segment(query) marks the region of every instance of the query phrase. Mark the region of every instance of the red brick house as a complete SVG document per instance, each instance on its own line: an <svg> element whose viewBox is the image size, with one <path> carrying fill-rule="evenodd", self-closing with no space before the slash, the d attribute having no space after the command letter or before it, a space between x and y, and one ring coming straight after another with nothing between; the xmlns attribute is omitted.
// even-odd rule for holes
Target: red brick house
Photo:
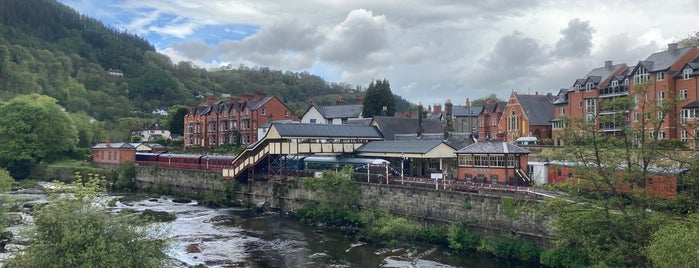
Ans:
<svg viewBox="0 0 699 268"><path fill-rule="evenodd" d="M91 153L92 162L99 166L103 166L112 167L128 162L135 162L136 147L135 147L129 143L111 143L109 139L104 143L99 143L91 148L92 154Z"/></svg>
<svg viewBox="0 0 699 268"><path fill-rule="evenodd" d="M557 97L553 102L554 108L552 123L552 138L556 145L562 145L562 141L559 137L560 131L567 127L565 124L565 118L584 118L595 119L599 110L600 106L598 102L628 95L628 80L626 76L628 69L626 64L615 64L611 61L605 61L603 67L594 68L580 79L577 79L569 89L562 89L559 93ZM605 132L614 133L618 129L613 125L600 126Z"/></svg>
<svg viewBox="0 0 699 268"><path fill-rule="evenodd" d="M519 94L513 92L510 97L503 112L502 118L499 122L499 129L504 131L504 141L515 141L518 137L534 136L540 139L551 139L551 121L554 117L554 107L553 102L555 98L552 94L540 95L537 92L535 95Z"/></svg>
<svg viewBox="0 0 699 268"><path fill-rule="evenodd" d="M652 54L632 68L628 76L630 83L630 92L634 94L634 85L651 79L652 83L646 96L636 96L636 102L641 104L631 111L632 115L631 126L637 126L642 124L643 120L634 120L642 115L644 102L654 105L659 105L666 101L677 97L679 94L676 81L677 79L685 80L675 75L683 71L685 66L699 55L699 51L696 47L684 48L678 48L677 43L673 43L668 45L667 51L657 52ZM658 139L671 139L676 137L680 137L681 133L678 130L680 109L681 111L681 104L675 106L671 111L666 114L657 113L651 116L656 116L663 119L661 126L657 133L648 132L649 137L657 135ZM682 102L691 102L689 97Z"/></svg>
<svg viewBox="0 0 699 268"><path fill-rule="evenodd" d="M267 96L259 93L255 95L244 94L241 98L231 97L228 102L218 101L211 97L203 104L190 108L188 113L184 118L184 147L198 147L219 146L225 144L249 144L257 141L258 128L271 120L293 120L297 119L286 105L275 96Z"/></svg>
<svg viewBox="0 0 699 268"><path fill-rule="evenodd" d="M699 149L699 55L690 62L684 65L675 76L675 80L679 103L678 104L680 116L679 115L678 136L676 138L688 144L691 149Z"/></svg>
<svg viewBox="0 0 699 268"><path fill-rule="evenodd" d="M530 151L521 148L509 142L493 142L488 141L471 144L455 152L458 159L458 175L457 179L476 182L498 184L504 184L520 186L530 185L531 181L526 174L528 167L528 155Z"/></svg>
<svg viewBox="0 0 699 268"><path fill-rule="evenodd" d="M486 141L494 139L502 139L503 137L497 135L502 134L499 128L499 122L503 114L503 111L507 103L508 102L495 102L489 99L486 105L482 109L478 115L478 137L479 141Z"/></svg>

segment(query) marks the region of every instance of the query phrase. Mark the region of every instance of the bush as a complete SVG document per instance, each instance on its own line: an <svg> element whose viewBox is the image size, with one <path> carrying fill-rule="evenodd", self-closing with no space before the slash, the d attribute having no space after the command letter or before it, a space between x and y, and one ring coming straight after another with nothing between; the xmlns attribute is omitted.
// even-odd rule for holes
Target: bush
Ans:
<svg viewBox="0 0 699 268"><path fill-rule="evenodd" d="M477 235L471 233L462 225L453 224L449 226L447 233L448 248L455 253L459 253L468 250L473 250L477 249L480 242L480 237Z"/></svg>
<svg viewBox="0 0 699 268"><path fill-rule="evenodd" d="M579 251L574 248L567 246L559 247L542 252L540 256L540 264L551 267L588 267L587 263L583 257L583 253Z"/></svg>

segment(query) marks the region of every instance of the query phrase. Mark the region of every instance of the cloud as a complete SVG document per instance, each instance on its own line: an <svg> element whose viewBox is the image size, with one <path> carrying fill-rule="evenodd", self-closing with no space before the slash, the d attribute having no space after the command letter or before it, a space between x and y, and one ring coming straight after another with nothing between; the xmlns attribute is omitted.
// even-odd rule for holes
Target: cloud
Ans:
<svg viewBox="0 0 699 268"><path fill-rule="evenodd" d="M553 52L552 52L554 56L562 58L571 57L589 57L592 46L592 36L595 30L590 26L589 21L582 21L577 18L568 21L568 27L561 30L560 32L563 36L555 45Z"/></svg>
<svg viewBox="0 0 699 268"><path fill-rule="evenodd" d="M472 86L489 90L509 90L506 88L519 87L525 84L521 82L531 80L539 77L538 69L549 61L546 51L546 47L540 45L538 41L519 32L516 31L511 34L502 37L495 45L492 51L486 56L478 60L479 64L468 73L468 80L472 81Z"/></svg>
<svg viewBox="0 0 699 268"><path fill-rule="evenodd" d="M359 70L359 67L371 64L378 64L384 61L380 56L380 52L384 49L388 47L390 42L388 38L387 21L384 15L374 16L371 10L359 9L350 12L342 23L334 27L332 31L328 34L328 40L323 46L320 51L320 59L326 61L347 67L351 71Z"/></svg>

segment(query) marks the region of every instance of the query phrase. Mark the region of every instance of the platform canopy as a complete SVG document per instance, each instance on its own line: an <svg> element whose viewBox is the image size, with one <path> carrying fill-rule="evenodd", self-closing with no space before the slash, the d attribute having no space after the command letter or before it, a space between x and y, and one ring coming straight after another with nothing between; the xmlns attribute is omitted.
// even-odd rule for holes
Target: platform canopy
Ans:
<svg viewBox="0 0 699 268"><path fill-rule="evenodd" d="M418 158L454 158L456 150L442 141L371 141L357 149L355 153L359 156L372 157L395 157Z"/></svg>

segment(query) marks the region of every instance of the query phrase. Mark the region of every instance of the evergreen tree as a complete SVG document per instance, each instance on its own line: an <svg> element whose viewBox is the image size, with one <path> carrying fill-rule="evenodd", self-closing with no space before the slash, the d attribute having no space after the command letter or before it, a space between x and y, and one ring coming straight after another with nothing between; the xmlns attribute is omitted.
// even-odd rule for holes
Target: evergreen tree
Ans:
<svg viewBox="0 0 699 268"><path fill-rule="evenodd" d="M381 80L372 81L366 91L363 102L363 117L368 118L379 115L392 116L395 114L395 99L391 91L389 82L385 79Z"/></svg>

